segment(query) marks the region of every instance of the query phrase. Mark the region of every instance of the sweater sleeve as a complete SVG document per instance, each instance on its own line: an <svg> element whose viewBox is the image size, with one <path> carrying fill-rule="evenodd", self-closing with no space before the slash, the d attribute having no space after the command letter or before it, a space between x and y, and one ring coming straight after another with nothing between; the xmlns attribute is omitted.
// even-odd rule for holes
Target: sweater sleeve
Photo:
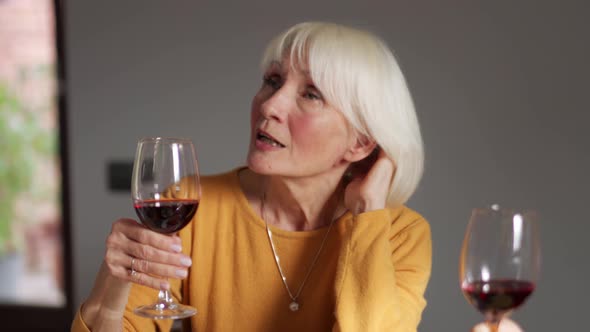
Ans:
<svg viewBox="0 0 590 332"><path fill-rule="evenodd" d="M335 324L332 331L381 331L416 332L426 302L423 295L430 275L431 265L431 238L429 225L423 217L404 207L395 210L385 209L360 214L352 220L351 231L347 240L341 249L336 276L336 291Z"/></svg>
<svg viewBox="0 0 590 332"><path fill-rule="evenodd" d="M147 287L134 284L131 289L128 301L125 310L123 320L123 326L122 331L129 332L142 332L169 331L172 325L172 320L154 320L138 316L133 313L134 308L141 305L151 304L157 300L158 296L157 291ZM71 328L71 332L92 332L82 318L80 308L74 318ZM180 282L176 280L170 280L171 290L173 296L177 301L180 287Z"/></svg>

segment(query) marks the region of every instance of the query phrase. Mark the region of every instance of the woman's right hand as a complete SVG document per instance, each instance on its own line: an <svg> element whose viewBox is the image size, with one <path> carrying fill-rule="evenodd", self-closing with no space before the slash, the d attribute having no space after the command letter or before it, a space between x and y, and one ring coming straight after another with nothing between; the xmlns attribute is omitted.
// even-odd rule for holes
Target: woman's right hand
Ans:
<svg viewBox="0 0 590 332"><path fill-rule="evenodd" d="M121 280L129 281L163 291L169 288L168 278L185 279L188 274L188 268L192 263L190 258L182 253L181 241L178 236L169 236L152 231L132 219L120 219L113 223L111 231L106 240L106 251L104 259L104 263L108 270L109 274Z"/></svg>
<svg viewBox="0 0 590 332"><path fill-rule="evenodd" d="M94 285L89 296L81 307L80 312L83 321L91 331L120 331L126 304L128 300L131 282L160 290L169 289L168 278L184 279L188 274L188 268L192 263L190 258L181 252L181 241L179 237L160 234L152 231L132 219L120 219L112 224L112 229L106 240L106 252ZM134 272L132 273L132 260Z"/></svg>

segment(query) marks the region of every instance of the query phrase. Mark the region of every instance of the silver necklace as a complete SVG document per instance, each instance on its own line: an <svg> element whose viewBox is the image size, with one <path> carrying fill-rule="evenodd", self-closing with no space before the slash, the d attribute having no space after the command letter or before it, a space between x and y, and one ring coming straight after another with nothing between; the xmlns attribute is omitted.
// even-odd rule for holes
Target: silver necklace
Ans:
<svg viewBox="0 0 590 332"><path fill-rule="evenodd" d="M266 230L273 255L277 268L284 286L288 294L292 301L289 305L289 309L294 312L298 311L301 305L298 301L298 299L319 257L323 249L326 242L328 236L336 219L333 219L330 223L328 230L324 236L320 246L313 259L312 263L307 272L303 281L300 285L297 292L294 296L288 285L287 280L279 263L280 259L278 255L272 238L273 236L266 219L264 216L264 205L266 198L266 193L263 193L261 201L261 216L265 223Z"/></svg>

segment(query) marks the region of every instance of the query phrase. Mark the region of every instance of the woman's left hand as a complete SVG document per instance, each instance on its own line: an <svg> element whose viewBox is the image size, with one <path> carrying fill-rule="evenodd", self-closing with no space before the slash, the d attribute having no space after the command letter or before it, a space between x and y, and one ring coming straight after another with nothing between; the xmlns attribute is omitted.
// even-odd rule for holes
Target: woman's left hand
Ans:
<svg viewBox="0 0 590 332"><path fill-rule="evenodd" d="M372 155L357 163L351 168L352 174L352 179L346 187L344 200L346 208L354 214L356 214L385 208L391 181L394 175L395 169L395 164L380 148L376 157Z"/></svg>

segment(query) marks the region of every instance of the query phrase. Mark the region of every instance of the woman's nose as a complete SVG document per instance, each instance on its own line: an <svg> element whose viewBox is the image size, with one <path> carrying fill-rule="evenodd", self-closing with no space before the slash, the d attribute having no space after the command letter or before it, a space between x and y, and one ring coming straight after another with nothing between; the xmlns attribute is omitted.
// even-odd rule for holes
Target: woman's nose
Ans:
<svg viewBox="0 0 590 332"><path fill-rule="evenodd" d="M289 110L292 106L293 98L285 85L283 85L278 89L263 102L261 106L261 112L263 116L267 119L273 119L279 121L284 120Z"/></svg>

